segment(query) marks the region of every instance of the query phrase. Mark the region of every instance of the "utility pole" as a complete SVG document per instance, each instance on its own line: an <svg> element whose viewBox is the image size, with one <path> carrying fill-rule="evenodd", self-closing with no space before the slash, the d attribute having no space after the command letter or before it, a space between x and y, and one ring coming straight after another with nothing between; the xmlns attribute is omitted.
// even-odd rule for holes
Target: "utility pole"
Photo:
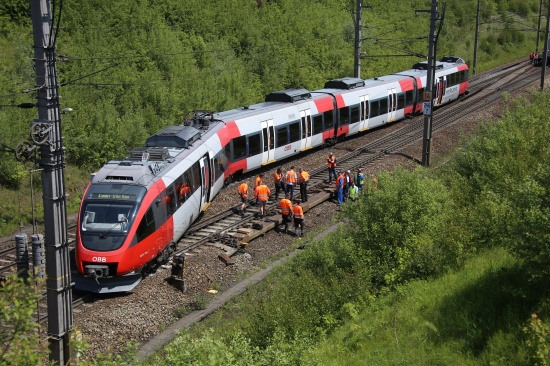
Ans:
<svg viewBox="0 0 550 366"><path fill-rule="evenodd" d="M539 9L538 25L537 34L536 53L537 55L539 51L539 47L541 28L542 8L543 1L544 0L540 0Z"/></svg>
<svg viewBox="0 0 550 366"><path fill-rule="evenodd" d="M357 0L356 11L355 37L355 54L354 77L356 78L361 78L361 43L362 13L362 0Z"/></svg>
<svg viewBox="0 0 550 366"><path fill-rule="evenodd" d="M438 0L432 0L430 29L429 42L428 62L427 69L427 82L423 98L424 102L423 110L424 114L424 137L423 142L422 165L428 167L430 164L431 149L432 139L432 124L433 102L433 92L435 68L436 46L436 23L438 16Z"/></svg>
<svg viewBox="0 0 550 366"><path fill-rule="evenodd" d="M541 68L541 76L540 87L541 91L544 91L544 86L546 69L547 65L548 55L548 39L549 35L550 17L550 0L548 2L548 7L546 17L546 27L545 36L544 49Z"/></svg>
<svg viewBox="0 0 550 366"><path fill-rule="evenodd" d="M69 344L73 323L72 295L66 215L66 200L64 176L64 149L62 145L61 120L59 106L58 83L55 58L55 37L51 10L49 0L31 0L34 47L34 58L36 77L38 119L34 120L31 129L31 139L39 146L40 156L39 163L42 170L42 179L46 259L46 275L48 318L48 330L50 361L58 365L65 365L71 362L71 352Z"/></svg>
<svg viewBox="0 0 550 366"><path fill-rule="evenodd" d="M478 0L477 5L476 25L475 30L474 54L473 59L474 57L473 64L473 75L476 75L477 56L478 42L479 27L480 9L480 1L482 0Z"/></svg>

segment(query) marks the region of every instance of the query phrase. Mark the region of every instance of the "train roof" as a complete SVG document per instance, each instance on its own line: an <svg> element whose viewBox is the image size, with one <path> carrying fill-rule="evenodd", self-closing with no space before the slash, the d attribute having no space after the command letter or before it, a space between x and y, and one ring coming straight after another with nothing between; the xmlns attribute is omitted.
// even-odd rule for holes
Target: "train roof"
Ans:
<svg viewBox="0 0 550 366"><path fill-rule="evenodd" d="M96 173L92 177L92 183L113 183L134 184L147 186L153 182L154 178L158 176L176 161L176 157L180 160L180 154L191 151L190 149L193 145L207 134L217 129L221 122L213 118L212 112L200 113L195 112L194 116L188 120L184 124L166 127L148 138L144 147L133 148L123 160L112 160L108 162Z"/></svg>
<svg viewBox="0 0 550 366"><path fill-rule="evenodd" d="M313 93L306 89L287 89L275 92L274 92L267 95L264 102L254 104L226 111L215 113L213 117L218 120L227 121L245 118L256 115L260 112L265 113L272 111L270 110L278 109L285 106L291 107L295 103L307 100L314 100L323 97L312 94Z"/></svg>

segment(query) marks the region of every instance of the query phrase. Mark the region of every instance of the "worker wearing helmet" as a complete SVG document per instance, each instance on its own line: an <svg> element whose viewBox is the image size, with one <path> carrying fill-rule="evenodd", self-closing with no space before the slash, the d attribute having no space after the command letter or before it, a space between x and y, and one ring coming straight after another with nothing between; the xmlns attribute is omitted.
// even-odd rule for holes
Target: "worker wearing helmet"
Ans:
<svg viewBox="0 0 550 366"><path fill-rule="evenodd" d="M293 209L294 219L294 235L297 236L297 230L299 226L301 230L301 232L300 236L303 237L304 233L304 215L303 210L299 201L297 201Z"/></svg>
<svg viewBox="0 0 550 366"><path fill-rule="evenodd" d="M291 220L293 210L292 203L289 198L291 194L287 193L286 192L285 198L282 199L279 204L281 208L282 219L282 223L284 224L285 229L285 233L288 233L288 227Z"/></svg>
<svg viewBox="0 0 550 366"><path fill-rule="evenodd" d="M333 183L332 182L332 177L333 175L335 180L337 179L336 170L336 159L332 152L330 152L328 157L326 158L328 170L329 178L329 184Z"/></svg>

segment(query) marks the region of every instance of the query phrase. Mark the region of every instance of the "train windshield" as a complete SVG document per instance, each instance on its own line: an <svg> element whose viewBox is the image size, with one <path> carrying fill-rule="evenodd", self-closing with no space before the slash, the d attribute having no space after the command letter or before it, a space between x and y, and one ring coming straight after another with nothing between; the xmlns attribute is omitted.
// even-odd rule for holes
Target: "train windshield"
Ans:
<svg viewBox="0 0 550 366"><path fill-rule="evenodd" d="M82 206L82 210L80 216L80 236L83 246L90 250L103 251L108 251L115 250L121 247L133 222L137 208L143 197L146 191L144 187L140 187L117 184L99 185L92 185L88 191Z"/></svg>

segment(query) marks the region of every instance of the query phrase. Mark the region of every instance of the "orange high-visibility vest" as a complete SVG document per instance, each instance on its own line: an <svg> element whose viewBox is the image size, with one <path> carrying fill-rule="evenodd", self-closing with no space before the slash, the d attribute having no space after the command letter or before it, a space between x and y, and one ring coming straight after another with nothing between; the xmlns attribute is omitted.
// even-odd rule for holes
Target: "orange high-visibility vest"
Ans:
<svg viewBox="0 0 550 366"><path fill-rule="evenodd" d="M291 201L285 198L280 201L281 213L285 215L289 215L292 211L292 205Z"/></svg>
<svg viewBox="0 0 550 366"><path fill-rule="evenodd" d="M302 183L308 181L310 177L309 173L305 172L307 171L303 171L300 173L299 182Z"/></svg>
<svg viewBox="0 0 550 366"><path fill-rule="evenodd" d="M242 198L243 197L247 197L248 195L248 185L245 183L243 183L239 186L238 191Z"/></svg>
<svg viewBox="0 0 550 366"><path fill-rule="evenodd" d="M278 174L277 171L274 175L274 181L275 185L279 184L281 182L282 176L281 174Z"/></svg>
<svg viewBox="0 0 550 366"><path fill-rule="evenodd" d="M268 187L266 185L262 184L257 187L255 191L255 197L260 201L267 201L270 193L270 191Z"/></svg>
<svg viewBox="0 0 550 366"><path fill-rule="evenodd" d="M287 184L296 184L297 176L293 169L287 172L287 176L286 178Z"/></svg>
<svg viewBox="0 0 550 366"><path fill-rule="evenodd" d="M326 158L327 162L327 164L328 168L332 168L336 167L336 160L334 156L334 154L332 157L328 157Z"/></svg>
<svg viewBox="0 0 550 366"><path fill-rule="evenodd" d="M303 210L301 206L297 205L293 207L294 217L294 218L301 219L299 218L304 218Z"/></svg>

